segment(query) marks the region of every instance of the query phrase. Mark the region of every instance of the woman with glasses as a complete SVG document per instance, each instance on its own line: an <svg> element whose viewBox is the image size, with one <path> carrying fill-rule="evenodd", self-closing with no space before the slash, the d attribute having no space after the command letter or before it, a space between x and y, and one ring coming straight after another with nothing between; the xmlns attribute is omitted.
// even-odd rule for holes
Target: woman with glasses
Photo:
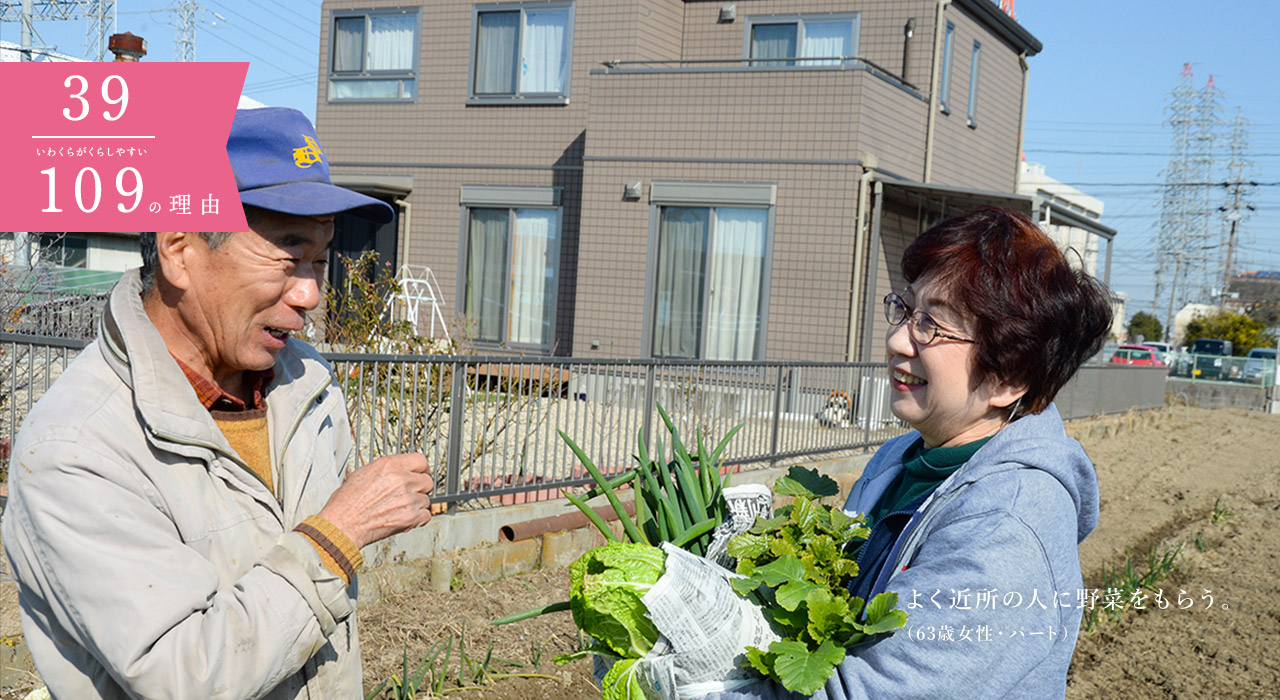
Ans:
<svg viewBox="0 0 1280 700"><path fill-rule="evenodd" d="M901 261L906 288L883 299L888 327L885 344L893 413L915 430L883 445L853 487L844 510L866 514L872 531L858 553L860 573L849 585L865 601L884 591L893 592L908 615L907 628L853 649L815 698L1061 698L1087 594L1082 592L1078 545L1097 524L1098 494L1094 467L1078 442L1067 437L1052 399L1085 360L1100 349L1111 323L1110 295L1094 278L1072 269L1054 243L1022 214L989 208L940 223L914 240ZM762 681L746 690L721 694L726 698L788 697L782 687Z"/></svg>

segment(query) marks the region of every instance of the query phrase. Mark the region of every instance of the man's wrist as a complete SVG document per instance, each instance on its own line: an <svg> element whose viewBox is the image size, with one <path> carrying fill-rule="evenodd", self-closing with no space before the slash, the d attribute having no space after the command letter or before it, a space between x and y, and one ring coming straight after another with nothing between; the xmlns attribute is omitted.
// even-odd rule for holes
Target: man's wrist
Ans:
<svg viewBox="0 0 1280 700"><path fill-rule="evenodd" d="M356 543L338 527L319 515L310 515L296 526L295 530L312 541L325 564L329 569L349 583L354 579L355 573L363 563L363 557Z"/></svg>

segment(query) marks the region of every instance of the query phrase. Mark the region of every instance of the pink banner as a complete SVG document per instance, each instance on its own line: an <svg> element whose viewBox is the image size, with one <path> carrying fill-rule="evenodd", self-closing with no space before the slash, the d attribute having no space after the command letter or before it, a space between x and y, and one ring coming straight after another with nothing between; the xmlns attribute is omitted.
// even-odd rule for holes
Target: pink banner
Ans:
<svg viewBox="0 0 1280 700"><path fill-rule="evenodd" d="M0 230L38 232L247 231L247 226L225 147L248 63L39 63L0 63L0 81L8 98L0 117Z"/></svg>

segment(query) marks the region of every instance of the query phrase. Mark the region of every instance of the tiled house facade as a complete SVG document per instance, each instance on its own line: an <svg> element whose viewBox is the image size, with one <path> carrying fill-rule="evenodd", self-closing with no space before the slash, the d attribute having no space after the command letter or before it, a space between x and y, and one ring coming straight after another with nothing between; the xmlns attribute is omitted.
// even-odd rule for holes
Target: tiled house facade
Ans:
<svg viewBox="0 0 1280 700"><path fill-rule="evenodd" d="M454 0L325 0L317 127L339 180L397 204L398 220L379 232L340 223L341 248L377 247L394 264L428 265L477 346L522 352L597 357L820 360L877 359L881 297L897 284L897 260L912 237L939 217L991 202L1031 211L1032 198L1016 195L1027 58L1040 44L988 0L860 0L577 0L573 2L473 3Z"/></svg>

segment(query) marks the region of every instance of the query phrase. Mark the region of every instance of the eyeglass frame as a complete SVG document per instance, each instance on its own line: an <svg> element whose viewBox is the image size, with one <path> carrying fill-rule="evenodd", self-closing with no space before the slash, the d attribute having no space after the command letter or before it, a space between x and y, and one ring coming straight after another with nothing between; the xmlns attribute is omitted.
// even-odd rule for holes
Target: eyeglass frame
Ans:
<svg viewBox="0 0 1280 700"><path fill-rule="evenodd" d="M885 317L891 329L910 321L908 331L913 341L922 346L932 345L940 338L957 342L976 344L976 340L962 337L943 331L941 325L925 312L915 309L906 303L902 296L891 291L883 299ZM920 332L920 324L925 318L933 326L933 335L926 341L920 340L917 336ZM895 322L891 310L900 306L902 310L902 318Z"/></svg>

